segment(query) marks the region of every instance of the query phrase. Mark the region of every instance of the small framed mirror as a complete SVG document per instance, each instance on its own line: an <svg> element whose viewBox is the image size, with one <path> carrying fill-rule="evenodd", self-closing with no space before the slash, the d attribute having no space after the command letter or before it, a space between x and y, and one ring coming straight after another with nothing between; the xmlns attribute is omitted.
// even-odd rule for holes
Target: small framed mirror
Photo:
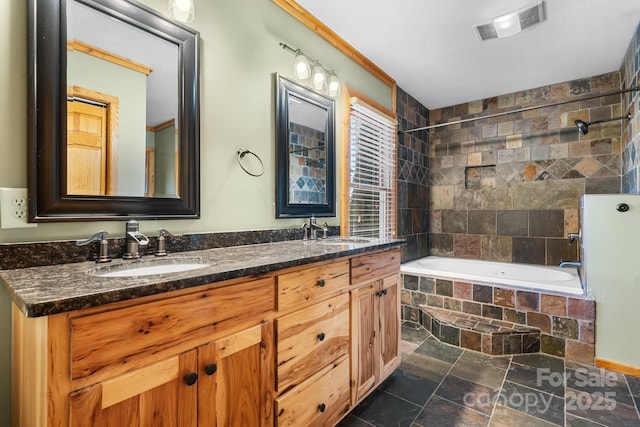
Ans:
<svg viewBox="0 0 640 427"><path fill-rule="evenodd" d="M318 217L330 217L336 215L335 189L335 154L334 101L275 73L276 99L276 218L303 217L314 215Z"/></svg>
<svg viewBox="0 0 640 427"><path fill-rule="evenodd" d="M199 218L199 32L167 18L157 11L134 0L29 0L29 216L31 221L46 222L97 220Z"/></svg>

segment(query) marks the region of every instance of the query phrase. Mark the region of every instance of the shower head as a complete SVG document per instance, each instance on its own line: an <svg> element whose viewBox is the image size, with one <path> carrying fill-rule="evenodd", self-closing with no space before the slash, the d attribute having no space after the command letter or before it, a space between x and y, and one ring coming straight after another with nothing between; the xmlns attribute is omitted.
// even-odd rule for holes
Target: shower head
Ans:
<svg viewBox="0 0 640 427"><path fill-rule="evenodd" d="M622 116L608 119L604 119L591 122L585 122L579 119L574 122L579 131L582 135L586 135L588 132L588 127L593 124L595 124L612 121L625 119L630 120L632 115L628 114L626 116Z"/></svg>
<svg viewBox="0 0 640 427"><path fill-rule="evenodd" d="M588 133L588 129L589 123L587 123L581 120L575 120L575 124L581 134L585 135Z"/></svg>

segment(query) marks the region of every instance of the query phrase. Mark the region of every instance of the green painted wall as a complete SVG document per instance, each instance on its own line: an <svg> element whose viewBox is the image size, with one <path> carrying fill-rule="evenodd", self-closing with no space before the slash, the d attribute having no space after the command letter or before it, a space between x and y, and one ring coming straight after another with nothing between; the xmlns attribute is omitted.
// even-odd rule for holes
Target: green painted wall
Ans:
<svg viewBox="0 0 640 427"><path fill-rule="evenodd" d="M293 56L277 44L283 42L319 60L326 66L334 69L342 81L387 107L392 108L391 90L374 77L297 21L269 0L195 0L196 20L189 25L201 32L201 197L202 215L200 220L142 221L140 231L153 235L158 227L164 227L175 233L256 230L299 226L299 219L275 220L275 193L274 96L272 78L274 71L292 79ZM0 57L5 58L0 64L0 125L4 136L0 141L0 187L27 187L27 0L5 0L0 3ZM124 223L114 222L95 222L39 224L37 228L0 230L0 244L29 241L66 240L86 237L98 230L105 229L113 236L124 236ZM8 297L0 295L0 426L9 425L8 399L10 331L8 316ZM261 157L265 166L265 174L258 178L247 175L237 166L236 155L238 148L250 149ZM145 4L167 14L167 0L141 0ZM338 126L336 137L338 142L337 153L341 150L342 128ZM341 123L343 109L337 104L336 122ZM339 225L339 218L328 218L330 225Z"/></svg>

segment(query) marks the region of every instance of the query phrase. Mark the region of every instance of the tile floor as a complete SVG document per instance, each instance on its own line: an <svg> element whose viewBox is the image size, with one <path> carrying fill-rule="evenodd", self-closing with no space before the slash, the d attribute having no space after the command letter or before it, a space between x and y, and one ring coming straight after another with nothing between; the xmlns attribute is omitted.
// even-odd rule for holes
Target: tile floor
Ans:
<svg viewBox="0 0 640 427"><path fill-rule="evenodd" d="M395 426L419 427L434 426L488 426L547 427L559 426L576 427L609 426L613 427L640 426L640 379L538 353L534 354L506 356L490 356L441 343L418 324L405 322L402 328L402 346L403 360L399 368L376 390L359 405L340 423L338 427Z"/></svg>

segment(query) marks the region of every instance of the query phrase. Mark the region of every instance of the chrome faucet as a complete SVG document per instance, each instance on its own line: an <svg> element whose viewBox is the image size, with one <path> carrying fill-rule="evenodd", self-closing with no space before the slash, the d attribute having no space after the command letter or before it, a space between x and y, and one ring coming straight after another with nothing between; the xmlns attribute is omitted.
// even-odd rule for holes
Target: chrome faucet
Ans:
<svg viewBox="0 0 640 427"><path fill-rule="evenodd" d="M158 229L157 247L155 252L155 256L162 257L167 255L166 246L166 237L176 237L167 230L163 228Z"/></svg>
<svg viewBox="0 0 640 427"><path fill-rule="evenodd" d="M99 240L99 251L98 256L96 259L96 263L104 263L111 262L111 257L109 251L109 243L107 239L108 233L103 230L96 233L92 236L87 239L83 240L77 240L76 243L77 246L83 246Z"/></svg>
<svg viewBox="0 0 640 427"><path fill-rule="evenodd" d="M139 231L139 223L135 220L130 220L126 223L125 246L125 251L123 255L123 259L137 259L141 257L140 250L140 246L145 246L149 243L149 239Z"/></svg>
<svg viewBox="0 0 640 427"><path fill-rule="evenodd" d="M309 219L308 223L306 222L300 227L304 229L303 240L318 240L317 232L322 230L323 234L322 238L327 238L328 225L325 221L322 225L318 225L316 219L313 214Z"/></svg>
<svg viewBox="0 0 640 427"><path fill-rule="evenodd" d="M567 237L568 237L570 247L575 241L580 240L580 233L568 233Z"/></svg>

